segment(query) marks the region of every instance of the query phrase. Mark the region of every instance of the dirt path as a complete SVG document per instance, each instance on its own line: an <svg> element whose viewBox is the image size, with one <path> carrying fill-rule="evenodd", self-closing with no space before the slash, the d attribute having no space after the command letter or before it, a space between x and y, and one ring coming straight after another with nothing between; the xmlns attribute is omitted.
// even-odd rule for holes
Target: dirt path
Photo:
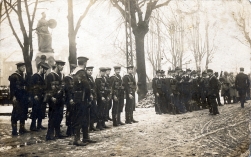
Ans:
<svg viewBox="0 0 251 157"><path fill-rule="evenodd" d="M135 119L139 120L139 123L125 125L125 126L114 127L103 131L95 132L91 132L91 138L97 140L98 143L89 145L85 147L77 147L72 145L68 145L72 138L60 139L48 142L44 140L46 131L37 132L35 133L31 132L17 137L11 138L10 133L10 117L0 117L0 134L1 138L0 147L0 156L127 156L139 157L156 156L170 157L209 156L239 156L247 150L249 145L249 110L251 110L250 101L245 105L245 109L241 109L239 104L226 105L219 108L221 114L216 116L212 116L208 114L208 110L204 110L178 115L171 115L167 114L161 115L156 115L153 108L142 109L138 108L135 114ZM25 127L29 128L30 119ZM109 121L108 126L113 125ZM62 130L66 130L64 125Z"/></svg>

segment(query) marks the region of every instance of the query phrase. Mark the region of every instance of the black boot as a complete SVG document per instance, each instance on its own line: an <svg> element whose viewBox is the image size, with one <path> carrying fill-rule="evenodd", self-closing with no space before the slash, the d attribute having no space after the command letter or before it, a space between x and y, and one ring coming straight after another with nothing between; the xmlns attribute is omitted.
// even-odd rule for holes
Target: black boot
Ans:
<svg viewBox="0 0 251 157"><path fill-rule="evenodd" d="M131 121L134 123L138 123L138 121L134 120L133 115L133 110L131 113Z"/></svg>
<svg viewBox="0 0 251 157"><path fill-rule="evenodd" d="M130 117L130 113L129 112L125 112L126 119L125 123L128 124L132 124Z"/></svg>
<svg viewBox="0 0 251 157"><path fill-rule="evenodd" d="M88 127L84 127L83 129L82 127L83 137L82 142L85 143L95 143L98 141L91 140L88 132Z"/></svg>
<svg viewBox="0 0 251 157"><path fill-rule="evenodd" d="M90 125L89 130L92 131L98 131L100 130L94 127L94 122L90 122Z"/></svg>
<svg viewBox="0 0 251 157"><path fill-rule="evenodd" d="M104 120L103 119L101 125L103 128L111 128L107 126L106 125Z"/></svg>
<svg viewBox="0 0 251 157"><path fill-rule="evenodd" d="M237 103L236 97L234 95L233 98L233 103Z"/></svg>
<svg viewBox="0 0 251 157"><path fill-rule="evenodd" d="M116 114L112 114L113 126L116 126L114 127L118 126L118 122L117 119Z"/></svg>
<svg viewBox="0 0 251 157"><path fill-rule="evenodd" d="M103 130L104 130L104 129L101 124L102 122L102 120L98 120L96 127L96 129Z"/></svg>
<svg viewBox="0 0 251 157"><path fill-rule="evenodd" d="M17 123L13 123L13 121L11 125L12 125L12 135L14 136L18 135L17 130Z"/></svg>
<svg viewBox="0 0 251 157"><path fill-rule="evenodd" d="M227 99L229 105L230 103L231 105L231 97L228 97L228 101Z"/></svg>
<svg viewBox="0 0 251 157"><path fill-rule="evenodd" d="M19 134L23 134L28 132L25 128L25 121L20 121L20 123Z"/></svg>
<svg viewBox="0 0 251 157"><path fill-rule="evenodd" d="M121 125L125 125L125 123L121 122L121 113L120 111L117 115L117 123Z"/></svg>
<svg viewBox="0 0 251 157"><path fill-rule="evenodd" d="M36 120L34 119L33 118L30 126L30 131L38 131L36 127Z"/></svg>
<svg viewBox="0 0 251 157"><path fill-rule="evenodd" d="M86 146L87 144L88 143L84 143L80 141L80 129L76 129L78 130L75 130L74 136L74 140L73 145L80 146Z"/></svg>
<svg viewBox="0 0 251 157"><path fill-rule="evenodd" d="M37 129L40 130L38 129L45 130L48 128L42 126L42 119L38 119L37 122Z"/></svg>
<svg viewBox="0 0 251 157"><path fill-rule="evenodd" d="M62 139L66 137L68 136L66 136L61 134L60 127L61 126L59 126L55 128L55 138Z"/></svg>
<svg viewBox="0 0 251 157"><path fill-rule="evenodd" d="M224 104L227 104L227 100L225 96L223 97L224 99Z"/></svg>
<svg viewBox="0 0 251 157"><path fill-rule="evenodd" d="M72 131L72 127L69 125L67 128L66 134L68 137L72 136L73 132Z"/></svg>

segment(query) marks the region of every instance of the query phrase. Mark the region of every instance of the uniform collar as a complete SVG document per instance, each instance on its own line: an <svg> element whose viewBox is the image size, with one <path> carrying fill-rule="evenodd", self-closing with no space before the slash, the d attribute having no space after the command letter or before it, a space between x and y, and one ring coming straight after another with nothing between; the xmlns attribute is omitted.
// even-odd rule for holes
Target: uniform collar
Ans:
<svg viewBox="0 0 251 157"><path fill-rule="evenodd" d="M51 73L53 73L59 76L59 74L54 71L51 71Z"/></svg>
<svg viewBox="0 0 251 157"><path fill-rule="evenodd" d="M83 70L85 69L78 67L76 67L72 73L72 75L75 75L78 71Z"/></svg>

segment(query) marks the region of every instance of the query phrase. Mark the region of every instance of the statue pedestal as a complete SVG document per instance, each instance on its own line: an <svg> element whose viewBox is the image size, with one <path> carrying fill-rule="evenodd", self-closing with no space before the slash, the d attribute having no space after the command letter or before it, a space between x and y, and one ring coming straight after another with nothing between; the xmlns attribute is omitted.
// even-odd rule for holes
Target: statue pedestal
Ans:
<svg viewBox="0 0 251 157"><path fill-rule="evenodd" d="M34 67L34 71L36 69L37 71L37 66L40 61L41 61L41 57L42 55L46 56L46 58L45 62L49 64L51 68L53 64L54 65L55 60L54 57L54 53L52 52L45 52L47 53L38 51L36 54L35 62L36 66ZM51 69L47 71L48 72L52 71L51 70Z"/></svg>

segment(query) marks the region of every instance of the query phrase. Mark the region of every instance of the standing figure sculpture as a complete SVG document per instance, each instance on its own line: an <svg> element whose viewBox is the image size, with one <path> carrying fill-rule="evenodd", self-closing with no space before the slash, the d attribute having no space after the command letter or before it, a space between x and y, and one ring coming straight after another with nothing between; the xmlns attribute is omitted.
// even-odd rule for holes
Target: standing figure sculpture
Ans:
<svg viewBox="0 0 251 157"><path fill-rule="evenodd" d="M38 21L37 28L36 28L38 36L38 45L39 51L44 52L53 52L52 45L51 47L52 43L52 38L50 33L48 29L48 27L52 28L52 29L56 27L56 23L57 24L55 20L51 19L47 21L45 18L46 18L46 15L43 11L42 16L42 18Z"/></svg>

